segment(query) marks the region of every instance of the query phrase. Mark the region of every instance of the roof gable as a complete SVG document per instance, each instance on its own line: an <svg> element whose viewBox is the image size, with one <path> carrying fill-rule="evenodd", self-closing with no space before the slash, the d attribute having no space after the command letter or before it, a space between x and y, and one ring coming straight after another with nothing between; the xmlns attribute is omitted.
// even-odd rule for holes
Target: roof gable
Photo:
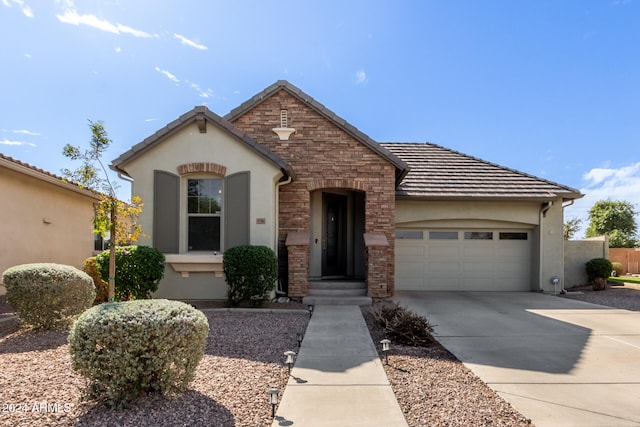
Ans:
<svg viewBox="0 0 640 427"><path fill-rule="evenodd" d="M559 198L576 199L583 196L578 190L502 166L430 143L384 143L383 146L405 161L410 166L410 171L402 182L397 187L396 194L397 198L410 198L447 200L471 198L475 199L498 200L547 201Z"/></svg>
<svg viewBox="0 0 640 427"><path fill-rule="evenodd" d="M232 136L237 140L279 168L284 173L289 176L293 175L292 169L288 163L284 161L281 157L274 153L229 122L211 111L206 106L198 106L178 118L165 126L130 149L112 161L110 167L115 170L126 174L124 167L130 161L136 158L174 133L178 130L192 123L196 122L201 129L206 129L206 124L210 123Z"/></svg>
<svg viewBox="0 0 640 427"><path fill-rule="evenodd" d="M396 168L396 181L399 183L409 170L409 166L401 159L382 145L372 139L319 102L295 86L285 80L279 80L225 115L224 119L233 122L240 117L281 90L285 90L291 95L296 98L337 127L385 159Z"/></svg>

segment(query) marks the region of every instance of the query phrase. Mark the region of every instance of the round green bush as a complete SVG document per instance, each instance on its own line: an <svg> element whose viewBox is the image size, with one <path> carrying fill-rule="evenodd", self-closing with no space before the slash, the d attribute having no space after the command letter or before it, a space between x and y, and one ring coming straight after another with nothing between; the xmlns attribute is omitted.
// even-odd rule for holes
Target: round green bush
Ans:
<svg viewBox="0 0 640 427"><path fill-rule="evenodd" d="M102 401L113 408L125 406L139 396L149 393L183 392L194 378L195 370L203 355L209 328L206 315L183 302L164 300L139 300L123 302L101 304L86 311L75 322L68 339L73 369L90 380L85 396Z"/></svg>
<svg viewBox="0 0 640 427"><path fill-rule="evenodd" d="M586 271L590 280L593 280L597 278L608 278L613 270L613 266L611 262L607 259L603 258L596 258L592 259L586 263Z"/></svg>
<svg viewBox="0 0 640 427"><path fill-rule="evenodd" d="M227 304L233 307L246 299L252 306L261 306L268 297L268 293L274 289L278 274L278 260L273 250L265 246L240 245L229 249L223 255L223 270L227 284Z"/></svg>
<svg viewBox="0 0 640 427"><path fill-rule="evenodd" d="M116 247L115 254L116 267L115 280L115 300L122 301L141 299L149 299L158 288L158 284L164 275L165 259L164 255L153 247L132 245ZM96 260L102 279L108 282L109 270L109 250L106 250L97 255Z"/></svg>
<svg viewBox="0 0 640 427"><path fill-rule="evenodd" d="M3 282L6 288L6 294L7 302L13 307L22 323L38 328L48 329L63 328L69 327L75 318L92 305L95 297L95 291L93 281L86 273L72 266L50 263L35 263L15 266L8 269L3 273Z"/></svg>

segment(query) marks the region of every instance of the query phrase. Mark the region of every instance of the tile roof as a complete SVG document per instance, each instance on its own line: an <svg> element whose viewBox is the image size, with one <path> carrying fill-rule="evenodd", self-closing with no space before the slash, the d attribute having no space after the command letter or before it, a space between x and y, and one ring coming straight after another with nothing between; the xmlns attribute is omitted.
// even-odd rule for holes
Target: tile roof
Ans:
<svg viewBox="0 0 640 427"><path fill-rule="evenodd" d="M223 130L274 164L289 176L293 176L293 172L290 165L279 156L274 153L226 120L211 111L205 106L197 106L143 140L121 155L112 161L110 167L115 170L127 174L123 168L126 163L135 158L180 128L201 118Z"/></svg>
<svg viewBox="0 0 640 427"><path fill-rule="evenodd" d="M0 153L0 165L8 168L34 177L39 179L90 197L97 200L99 194L74 182L68 181L62 177L27 163L18 160Z"/></svg>
<svg viewBox="0 0 640 427"><path fill-rule="evenodd" d="M408 171L408 165L401 159L352 125L319 102L286 80L279 80L225 115L224 119L232 122L254 107L281 90L285 90L339 128L384 158L396 167L396 181L399 183Z"/></svg>
<svg viewBox="0 0 640 427"><path fill-rule="evenodd" d="M397 186L396 193L397 198L418 198L435 200L476 199L496 200L549 201L561 197L565 199L576 199L583 196L578 190L470 156L430 143L383 143L382 145L409 165L410 171L402 182Z"/></svg>

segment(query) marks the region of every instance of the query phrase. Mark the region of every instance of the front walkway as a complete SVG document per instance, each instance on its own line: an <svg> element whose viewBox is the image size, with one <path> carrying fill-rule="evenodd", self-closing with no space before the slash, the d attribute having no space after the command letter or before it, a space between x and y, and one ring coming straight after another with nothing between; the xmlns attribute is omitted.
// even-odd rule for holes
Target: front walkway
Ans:
<svg viewBox="0 0 640 427"><path fill-rule="evenodd" d="M389 383L361 312L358 306L322 306L316 306L306 331L296 362L279 406L273 426L301 425L306 427L323 426L366 426L407 427L406 421Z"/></svg>

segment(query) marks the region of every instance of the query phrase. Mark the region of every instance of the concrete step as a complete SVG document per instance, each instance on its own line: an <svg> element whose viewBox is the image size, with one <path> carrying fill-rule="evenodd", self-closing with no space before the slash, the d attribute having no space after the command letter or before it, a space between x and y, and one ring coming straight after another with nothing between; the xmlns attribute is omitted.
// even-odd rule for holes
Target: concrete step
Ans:
<svg viewBox="0 0 640 427"><path fill-rule="evenodd" d="M351 305L368 306L372 304L371 298L366 296L342 296L338 297L324 296L312 296L311 295L303 297L303 303L309 305Z"/></svg>
<svg viewBox="0 0 640 427"><path fill-rule="evenodd" d="M308 296L327 296L334 297L361 296L366 296L367 292L366 288L362 289L319 289L310 287L308 290Z"/></svg>
<svg viewBox="0 0 640 427"><path fill-rule="evenodd" d="M319 281L309 281L308 285L309 289L338 289L342 290L351 289L364 289L366 292L366 283L363 281Z"/></svg>

